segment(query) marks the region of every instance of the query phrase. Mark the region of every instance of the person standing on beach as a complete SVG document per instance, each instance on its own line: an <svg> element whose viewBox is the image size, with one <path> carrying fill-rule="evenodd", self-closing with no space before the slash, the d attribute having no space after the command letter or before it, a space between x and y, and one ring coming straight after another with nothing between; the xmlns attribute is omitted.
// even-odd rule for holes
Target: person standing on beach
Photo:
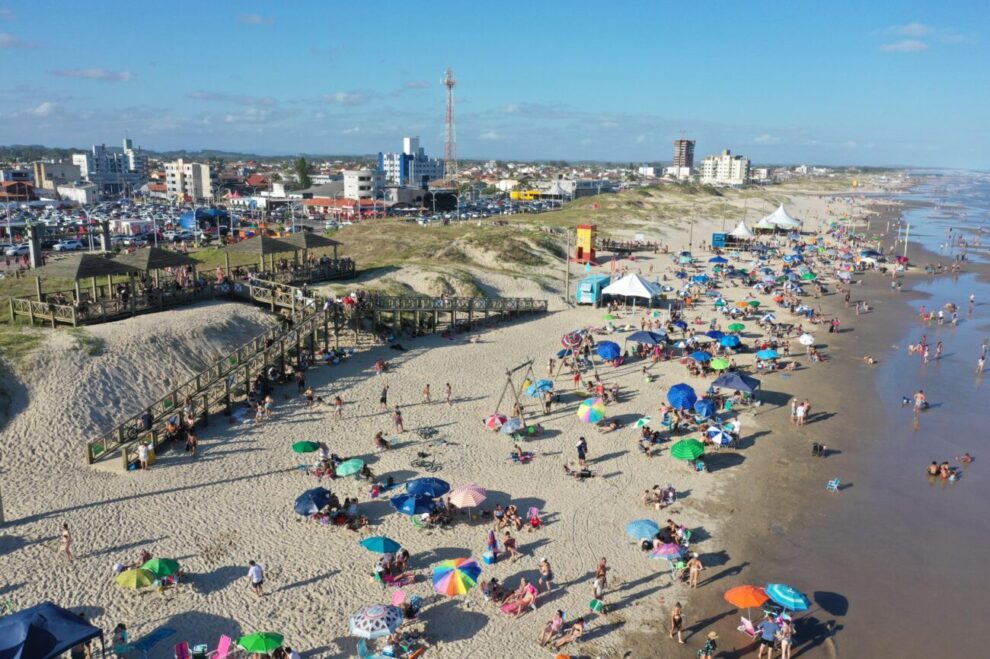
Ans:
<svg viewBox="0 0 990 659"><path fill-rule="evenodd" d="M452 397L452 388L449 382L445 384L445 399L448 406L453 406Z"/></svg>
<svg viewBox="0 0 990 659"><path fill-rule="evenodd" d="M978 360L977 364L976 373L977 375L981 375L983 373L985 365L985 356L981 355Z"/></svg>
<svg viewBox="0 0 990 659"><path fill-rule="evenodd" d="M424 388L422 392L424 404L431 404L431 397L430 384L427 383Z"/></svg>
<svg viewBox="0 0 990 659"><path fill-rule="evenodd" d="M676 633L677 640L679 644L684 644L682 633L683 623L682 610L682 606L680 602L676 602L671 612L669 638L673 639Z"/></svg>
<svg viewBox="0 0 990 659"><path fill-rule="evenodd" d="M579 465L583 468L586 464L587 452L588 446L585 438L582 435L577 443L576 447Z"/></svg>
<svg viewBox="0 0 990 659"><path fill-rule="evenodd" d="M388 385L384 383L380 396L380 406L382 411L388 411L388 401L387 403L388 395Z"/></svg>
<svg viewBox="0 0 990 659"><path fill-rule="evenodd" d="M265 581L264 568L254 560L250 560L249 563L248 578L251 589L259 598L263 596L263 592L262 588Z"/></svg>
<svg viewBox="0 0 990 659"><path fill-rule="evenodd" d="M60 540L60 547L62 552L71 564L74 560L71 549L72 539L68 524L63 522Z"/></svg>
<svg viewBox="0 0 990 659"><path fill-rule="evenodd" d="M334 397L333 405L334 409L334 420L342 420L343 416L343 399L338 395Z"/></svg>
<svg viewBox="0 0 990 659"><path fill-rule="evenodd" d="M596 599L602 599L604 593L604 589L608 587L607 575L608 569L606 557L602 557L595 569L595 593Z"/></svg>
<svg viewBox="0 0 990 659"><path fill-rule="evenodd" d="M914 408L916 412L921 410L924 405L926 401L926 397L923 390L919 390L914 396Z"/></svg>
<svg viewBox="0 0 990 659"><path fill-rule="evenodd" d="M713 659L715 653L717 649L716 641L719 637L716 632L712 631L707 636L706 644L697 652L697 657L700 659Z"/></svg>
<svg viewBox="0 0 990 659"><path fill-rule="evenodd" d="M764 620L756 627L757 631L761 633L758 655L758 659L763 656L764 650L768 651L767 659L773 659L773 653L777 634L779 630L779 626L768 614Z"/></svg>
<svg viewBox="0 0 990 659"><path fill-rule="evenodd" d="M797 424L797 412L798 402L795 396L791 401L791 422Z"/></svg>
<svg viewBox="0 0 990 659"><path fill-rule="evenodd" d="M551 413L551 409L553 398L553 392L548 390L543 393L544 413L549 414Z"/></svg>
<svg viewBox="0 0 990 659"><path fill-rule="evenodd" d="M138 455L139 469L146 471L150 469L149 461L150 453L149 447L144 441L138 444Z"/></svg>
<svg viewBox="0 0 990 659"><path fill-rule="evenodd" d="M935 359L940 360L942 355L943 343L940 339L936 344L935 349Z"/></svg>
<svg viewBox="0 0 990 659"><path fill-rule="evenodd" d="M404 432L403 422L403 418L399 407L396 405L393 415L393 420L396 432L400 433Z"/></svg>

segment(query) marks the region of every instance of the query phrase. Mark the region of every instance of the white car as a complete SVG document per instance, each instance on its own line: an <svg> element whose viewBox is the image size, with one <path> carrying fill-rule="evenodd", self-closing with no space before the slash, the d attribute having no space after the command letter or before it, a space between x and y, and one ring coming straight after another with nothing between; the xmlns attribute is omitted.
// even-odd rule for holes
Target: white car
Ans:
<svg viewBox="0 0 990 659"><path fill-rule="evenodd" d="M5 254L8 256L24 256L30 254L30 249L29 245L25 244L14 246L6 249Z"/></svg>
<svg viewBox="0 0 990 659"><path fill-rule="evenodd" d="M83 249L83 246L81 242L77 240L69 240L56 243L53 247L53 251L74 251Z"/></svg>

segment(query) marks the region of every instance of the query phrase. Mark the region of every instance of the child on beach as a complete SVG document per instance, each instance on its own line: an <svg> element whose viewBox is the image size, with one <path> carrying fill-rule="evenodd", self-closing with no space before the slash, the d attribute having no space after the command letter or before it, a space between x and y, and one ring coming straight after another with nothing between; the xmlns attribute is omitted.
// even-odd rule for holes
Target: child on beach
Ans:
<svg viewBox="0 0 990 659"><path fill-rule="evenodd" d="M399 407L396 405L393 415L393 420L396 431L400 433L404 431L403 422L403 418Z"/></svg>

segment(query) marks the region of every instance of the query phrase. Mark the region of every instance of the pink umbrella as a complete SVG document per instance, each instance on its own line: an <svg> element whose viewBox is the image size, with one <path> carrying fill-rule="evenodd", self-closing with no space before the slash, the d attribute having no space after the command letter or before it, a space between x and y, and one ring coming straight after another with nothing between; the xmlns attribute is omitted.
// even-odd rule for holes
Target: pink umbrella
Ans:
<svg viewBox="0 0 990 659"><path fill-rule="evenodd" d="M453 505L459 508L465 508L476 507L486 500L487 494L485 489L477 485L466 485L454 489L450 494L450 500Z"/></svg>
<svg viewBox="0 0 990 659"><path fill-rule="evenodd" d="M650 556L655 559L677 560L682 557L683 550L681 546L673 543L666 543L651 551Z"/></svg>
<svg viewBox="0 0 990 659"><path fill-rule="evenodd" d="M499 414L494 414L485 419L485 426L494 431L498 431L508 418L503 415Z"/></svg>

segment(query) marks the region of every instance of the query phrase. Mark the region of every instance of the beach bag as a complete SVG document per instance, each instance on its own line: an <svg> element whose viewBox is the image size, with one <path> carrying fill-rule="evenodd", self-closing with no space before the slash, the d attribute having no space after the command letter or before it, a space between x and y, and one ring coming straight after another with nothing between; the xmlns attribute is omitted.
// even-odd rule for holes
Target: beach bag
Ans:
<svg viewBox="0 0 990 659"><path fill-rule="evenodd" d="M589 607L592 612L596 613L600 613L604 608L604 602L598 599L592 599L589 603Z"/></svg>
<svg viewBox="0 0 990 659"><path fill-rule="evenodd" d="M490 565L496 563L496 555L491 551L485 551L482 556L484 563Z"/></svg>

